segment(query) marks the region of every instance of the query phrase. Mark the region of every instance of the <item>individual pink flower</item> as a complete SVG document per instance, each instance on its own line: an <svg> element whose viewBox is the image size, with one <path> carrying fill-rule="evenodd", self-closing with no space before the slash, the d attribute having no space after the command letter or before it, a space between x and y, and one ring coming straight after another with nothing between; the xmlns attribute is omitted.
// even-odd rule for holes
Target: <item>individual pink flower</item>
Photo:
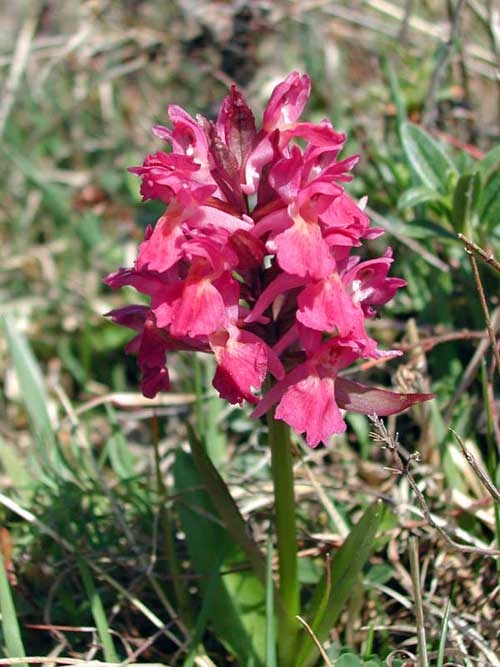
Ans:
<svg viewBox="0 0 500 667"><path fill-rule="evenodd" d="M156 327L154 320L150 312L146 307L138 306L131 306L109 312L108 315L116 322L136 330L138 334L128 343L126 350L131 353L135 353L142 371L141 390L146 397L151 398L161 391L168 390L170 386L168 371L166 367L166 347L160 331Z"/></svg>
<svg viewBox="0 0 500 667"><path fill-rule="evenodd" d="M226 330L213 335L210 339L210 346L214 353L217 363L217 368L213 382L215 388L219 391L220 395L231 403L240 403L244 400L255 404L259 399L254 394L260 389L269 369L277 377L282 377L284 373L281 363L271 349L256 335L232 325Z"/></svg>
<svg viewBox="0 0 500 667"><path fill-rule="evenodd" d="M351 295L353 302L360 305L366 318L375 316L376 312L373 306L379 306L385 304L393 298L398 289L406 285L406 281L399 278L386 276L393 261L392 254L392 248L388 248L384 256L356 264L343 274L342 280L344 285Z"/></svg>
<svg viewBox="0 0 500 667"><path fill-rule="evenodd" d="M338 372L355 361L358 355L349 344L342 346L335 338L322 345L316 353L294 372L301 370L304 375L302 379L290 383L283 393L275 413L275 418L282 419L288 423L299 433L306 432L306 441L311 446L315 446L322 441L326 441L330 434L344 432L346 427L335 394L335 385Z"/></svg>
<svg viewBox="0 0 500 667"><path fill-rule="evenodd" d="M310 94L311 84L309 77L292 71L285 80L276 86L266 107L263 117L263 130L267 133L271 133L274 129L282 130L293 129L307 102Z"/></svg>
<svg viewBox="0 0 500 667"><path fill-rule="evenodd" d="M166 354L180 349L214 354L216 367L213 384L222 397L232 403L253 402L255 418L273 409L275 418L288 422L312 447L345 430L343 410L385 416L432 397L428 394L400 394L370 387L343 377L343 371L359 360L387 355L367 333L366 321L376 316L376 309L391 300L405 281L388 275L392 260L391 248L381 257L363 260L357 252L365 240L379 236L383 231L372 227L364 210L343 190L359 157L338 158L346 137L335 130L327 119L315 123L299 120L312 88L308 76L292 72L271 94L260 128L240 91L232 87L214 122L202 116L193 117L176 105L170 106L168 112L172 127L156 126L153 132L170 147L170 152L158 151L130 170L140 176L142 198L162 201L166 208L153 228L148 228L133 267L114 272L105 280L113 290L130 285L150 300L148 305L127 306L108 313L114 321L136 332L126 351L136 354L142 375L141 389L148 398L169 388Z"/></svg>

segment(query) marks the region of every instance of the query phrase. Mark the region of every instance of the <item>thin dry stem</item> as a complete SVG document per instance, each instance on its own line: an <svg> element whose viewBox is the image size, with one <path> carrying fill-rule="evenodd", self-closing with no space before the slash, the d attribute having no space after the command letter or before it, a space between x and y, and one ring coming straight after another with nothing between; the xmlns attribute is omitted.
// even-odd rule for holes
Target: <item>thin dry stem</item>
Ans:
<svg viewBox="0 0 500 667"><path fill-rule="evenodd" d="M467 448L463 440L459 434L452 429L450 429L458 442L465 458L483 485L494 501L500 504L500 492L491 479L486 471L481 467L472 454Z"/></svg>
<svg viewBox="0 0 500 667"><path fill-rule="evenodd" d="M500 273L500 263L491 252L489 253L472 241L462 234L461 233L457 236L464 244L467 250L474 252L487 264L495 270Z"/></svg>
<svg viewBox="0 0 500 667"><path fill-rule="evenodd" d="M500 373L500 355L499 346L496 338L495 333L490 316L485 294L478 268L476 260L472 252L466 248L466 251L468 255L477 289L486 324L486 326L497 368L497 372Z"/></svg>
<svg viewBox="0 0 500 667"><path fill-rule="evenodd" d="M319 652L327 667L332 667L332 664L329 658L321 644L315 635L312 629L308 623L301 617L297 615L296 618L303 626L317 648Z"/></svg>
<svg viewBox="0 0 500 667"><path fill-rule="evenodd" d="M462 395L473 382L483 359L490 341L489 337L481 340L472 358L463 374L462 380L460 382L455 393L446 408L444 415L444 420L448 422L451 418L453 409ZM496 307L491 318L491 323L493 331L496 335L500 329L500 308Z"/></svg>
<svg viewBox="0 0 500 667"><path fill-rule="evenodd" d="M437 57L436 64L432 73L426 100L423 116L423 125L428 128L433 125L437 119L438 113L438 94L443 82L444 77L459 35L462 13L467 0L458 0L458 4L450 17L450 29L448 39Z"/></svg>
<svg viewBox="0 0 500 667"><path fill-rule="evenodd" d="M417 631L418 652L419 664L422 667L428 667L429 664L428 659L424 618L422 595L420 575L419 558L418 540L416 536L411 536L409 543L410 571L412 580L413 592L415 607L415 615Z"/></svg>

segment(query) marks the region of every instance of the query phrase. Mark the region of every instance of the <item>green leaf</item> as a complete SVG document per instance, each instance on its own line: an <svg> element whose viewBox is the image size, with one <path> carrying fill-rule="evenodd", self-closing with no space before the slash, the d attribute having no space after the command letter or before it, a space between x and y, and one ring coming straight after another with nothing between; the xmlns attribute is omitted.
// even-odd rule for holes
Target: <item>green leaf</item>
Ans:
<svg viewBox="0 0 500 667"><path fill-rule="evenodd" d="M83 583L90 606L93 618L97 628L97 632L102 649L105 661L112 663L118 663L119 659L116 652L106 616L102 602L94 583L88 567L84 560L80 559L78 563Z"/></svg>
<svg viewBox="0 0 500 667"><path fill-rule="evenodd" d="M406 101L402 92L394 66L388 57L384 53L380 59L381 68L383 73L389 84L392 98L395 104L398 124L399 129L407 118Z"/></svg>
<svg viewBox="0 0 500 667"><path fill-rule="evenodd" d="M345 653L340 656L335 662L335 667L363 667L363 662L360 657L354 654L350 653Z"/></svg>
<svg viewBox="0 0 500 667"><path fill-rule="evenodd" d="M246 524L239 510L224 481L215 467L202 444L188 424L189 437L193 458L199 475L209 495L210 499L224 523L227 530L248 559L255 573L264 584L266 580L266 574L265 561L259 549L253 540L249 537Z"/></svg>
<svg viewBox="0 0 500 667"><path fill-rule="evenodd" d="M448 191L450 174L457 174L456 167L438 143L424 130L418 126L409 122L404 122L401 126L401 136L402 146L410 166L425 186L445 195Z"/></svg>
<svg viewBox="0 0 500 667"><path fill-rule="evenodd" d="M7 576L3 555L0 554L0 602L1 624L6 649L7 658L24 658L26 655L15 608L9 583ZM27 663L19 663L19 667L28 667Z"/></svg>
<svg viewBox="0 0 500 667"><path fill-rule="evenodd" d="M298 577L300 584L311 585L317 584L321 578L323 570L320 563L315 559L307 557L299 558L298 567Z"/></svg>
<svg viewBox="0 0 500 667"><path fill-rule="evenodd" d="M54 443L54 434L47 406L48 398L39 366L26 338L17 328L12 319L7 316L3 318L5 331L21 392L34 434L41 440L49 445Z"/></svg>
<svg viewBox="0 0 500 667"><path fill-rule="evenodd" d="M433 221L423 218L417 218L406 223L406 228L405 233L412 238L417 239L427 240L434 237L444 240L456 242L458 236L442 225Z"/></svg>
<svg viewBox="0 0 500 667"><path fill-rule="evenodd" d="M265 606L265 590L262 583L251 570L242 569L246 557L225 529L206 491L202 487L202 481L191 456L181 450L177 453L174 469L175 490L178 497L178 510L193 568L200 577L199 584L203 602L192 642L194 646L200 641L207 623L213 628L219 640L225 644L243 666L262 667L265 663L265 643L266 629ZM221 576L221 569L229 573Z"/></svg>
<svg viewBox="0 0 500 667"><path fill-rule="evenodd" d="M442 195L434 189L424 186L416 186L407 190L398 198L398 209L413 208L421 204L440 200Z"/></svg>
<svg viewBox="0 0 500 667"><path fill-rule="evenodd" d="M369 507L357 524L353 527L344 543L336 553L331 562L329 573L325 572L322 580L315 589L308 614L313 631L319 642L323 642L327 637L330 630L335 624L355 584L360 572L371 553L374 540L382 518L384 509L382 501L378 501ZM302 667L312 667L319 655L318 649L312 642L309 636L303 636L300 644L296 665ZM330 588L327 603L324 603L324 592L326 587Z"/></svg>
<svg viewBox="0 0 500 667"><path fill-rule="evenodd" d="M500 227L500 169L491 174L485 185L482 195L478 213L480 227L490 232L494 229Z"/></svg>
<svg viewBox="0 0 500 667"><path fill-rule="evenodd" d="M453 196L452 213L452 222L455 232L470 235L472 230L477 225L477 211L482 189L481 175L477 172L461 175L456 185Z"/></svg>
<svg viewBox="0 0 500 667"><path fill-rule="evenodd" d="M7 316L2 319L10 351L21 392L22 400L28 414L38 459L34 461L38 476L47 484L55 488L54 476L65 478L72 476L61 452L52 425L47 406L49 402L40 368L36 359L26 338L16 327L12 319Z"/></svg>
<svg viewBox="0 0 500 667"><path fill-rule="evenodd" d="M394 574L394 569L390 564L386 563L381 563L372 566L367 573L365 579L372 585L378 585L387 583L391 579Z"/></svg>
<svg viewBox="0 0 500 667"><path fill-rule="evenodd" d="M133 454L127 445L127 441L122 431L117 418L115 410L107 403L105 407L109 423L112 428L112 432L107 441L105 448L112 468L118 477L123 480L133 478L136 474L135 463Z"/></svg>
<svg viewBox="0 0 500 667"><path fill-rule="evenodd" d="M486 179L490 176L491 172L500 168L500 144L489 151L478 164L478 167L484 179Z"/></svg>

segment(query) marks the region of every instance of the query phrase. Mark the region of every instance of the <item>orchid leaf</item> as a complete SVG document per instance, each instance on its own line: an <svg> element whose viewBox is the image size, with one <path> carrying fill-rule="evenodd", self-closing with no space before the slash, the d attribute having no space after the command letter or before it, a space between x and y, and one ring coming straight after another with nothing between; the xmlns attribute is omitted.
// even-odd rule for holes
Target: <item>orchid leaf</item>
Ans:
<svg viewBox="0 0 500 667"><path fill-rule="evenodd" d="M213 628L218 637L237 658L238 662L249 667L263 667L265 651L265 590L262 583L251 570L244 569L245 556L225 529L206 491L202 488L203 484L192 457L183 451L177 453L174 469L175 490L178 496L178 511L193 569L200 578L199 582L203 603L198 619L196 636L191 639L194 646L201 640L207 625ZM221 577L221 570L229 572Z"/></svg>
<svg viewBox="0 0 500 667"><path fill-rule="evenodd" d="M335 624L358 578L360 572L371 553L375 537L383 516L384 508L382 501L378 501L367 509L360 520L352 529L347 538L331 560L329 571L325 573L322 580L315 589L308 614L311 619L310 624L315 636L320 643L326 639L330 630ZM318 648L308 635L302 637L297 656L296 665L302 667L312 667L316 662L319 656ZM327 603L324 602L324 591L328 586L329 592Z"/></svg>
<svg viewBox="0 0 500 667"><path fill-rule="evenodd" d="M189 436L193 458L197 471L216 510L223 521L227 531L231 534L232 538L245 554L258 578L264 583L266 579L265 560L257 546L248 535L246 524L227 486L212 462L202 444L192 429L189 429Z"/></svg>

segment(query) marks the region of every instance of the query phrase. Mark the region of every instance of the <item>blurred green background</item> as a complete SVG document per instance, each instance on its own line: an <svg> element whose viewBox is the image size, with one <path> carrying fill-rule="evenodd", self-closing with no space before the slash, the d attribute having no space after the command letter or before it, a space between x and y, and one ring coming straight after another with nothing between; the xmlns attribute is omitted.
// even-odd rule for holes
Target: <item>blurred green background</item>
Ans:
<svg viewBox="0 0 500 667"><path fill-rule="evenodd" d="M102 317L108 310L138 299L131 291L114 294L102 285L103 275L132 263L145 227L159 217L158 205L140 202L137 178L126 171L162 146L150 128L165 121L168 103L212 117L232 82L242 88L258 118L273 87L294 68L311 75L314 90L304 116L314 121L326 116L349 137L344 155L361 154L350 191L358 198L367 195L371 218L388 233L362 252L379 254L389 243L395 250L394 273L409 283L372 327L385 346L398 345L407 353L401 362L364 370L373 382L402 389L436 391L438 400L388 423L408 453L418 448L413 474L436 519L466 550L454 552L427 522L405 476L386 471L393 463L367 419L351 415L348 435L315 452L303 450L297 473L304 586L317 583L327 550L336 548L372 497L383 497L391 508L374 555L329 642L332 660L348 646L353 664L380 664L396 649L415 651L415 633L407 549L411 531L420 537L429 642L437 656L447 601L450 605L450 658L458 664L498 664L498 562L483 553L498 544L499 514L447 427L456 428L483 468L498 484L499 453L498 386L473 272L459 232L490 256L500 258L500 79L500 17L494 0L249 1L0 1L0 319L0 374L1 550L7 563L26 655L48 655L51 650L80 658L125 659L186 666L208 654L217 666L243 663L233 639L221 638L210 623L200 620L203 603L183 521L177 502L188 482L190 465L174 474L175 451L186 450L185 420L190 416L232 489L258 543L264 547L268 530L270 493L264 426L250 420L246 411L221 405L210 389L211 359L172 358L173 393L152 404L139 397L136 363L122 352L129 335ZM479 259L481 278L494 332L499 329L498 271ZM183 598L173 582L189 582L180 624L168 600ZM15 655L5 624L10 608L2 606L4 655Z"/></svg>

